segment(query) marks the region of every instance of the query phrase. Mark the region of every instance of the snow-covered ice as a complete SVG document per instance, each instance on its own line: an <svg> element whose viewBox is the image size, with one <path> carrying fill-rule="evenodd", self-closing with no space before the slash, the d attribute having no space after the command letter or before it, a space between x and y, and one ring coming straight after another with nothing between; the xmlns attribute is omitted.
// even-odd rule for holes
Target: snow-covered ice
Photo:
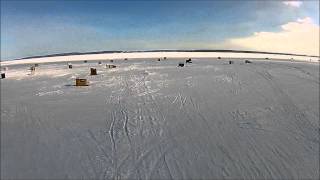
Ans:
<svg viewBox="0 0 320 180"><path fill-rule="evenodd" d="M28 65L12 65L6 72L7 78L1 80L1 179L42 179L46 178L59 179L172 179L219 179L223 178L236 179L317 179L319 175L319 63L253 60L251 64L245 64L243 59L234 59L234 64L229 65L226 57L221 60L205 58L197 58L182 68L177 66L181 59L168 59L168 60L140 59L125 61L117 60L113 63L118 67L114 69L106 69L104 65L110 61L102 61L103 65L99 66L98 61L80 62L73 61L73 69L68 69L66 62L59 62L40 64L34 75L29 75ZM87 77L91 86L83 87L72 86L76 77ZM98 76L89 76L89 67L97 67Z"/></svg>

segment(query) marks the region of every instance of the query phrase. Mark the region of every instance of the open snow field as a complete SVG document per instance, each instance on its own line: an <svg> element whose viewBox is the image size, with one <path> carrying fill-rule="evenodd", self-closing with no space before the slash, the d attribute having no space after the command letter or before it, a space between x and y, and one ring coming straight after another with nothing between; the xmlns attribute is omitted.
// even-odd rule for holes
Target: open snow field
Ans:
<svg viewBox="0 0 320 180"><path fill-rule="evenodd" d="M245 64L243 59L234 59L234 64L229 65L227 59L194 59L192 64L188 64L182 68L176 67L180 59L171 59L158 62L154 59L139 59L126 61L120 60L113 62L118 67L114 69L105 69L106 60L102 65L98 65L96 60L86 63L73 61L73 69L68 69L67 64L62 62L40 64L33 76L27 69L30 65L11 65L6 73L7 78L1 80L1 178L18 178L41 179L45 178L62 179L68 178L73 179L83 178L100 179L219 179L223 178L238 179L266 178L283 179L317 179L319 175L319 64L307 62L274 61L252 60L252 64ZM76 77L86 77L91 82L89 87L77 87L73 86ZM89 76L89 67L97 67L98 76Z"/></svg>

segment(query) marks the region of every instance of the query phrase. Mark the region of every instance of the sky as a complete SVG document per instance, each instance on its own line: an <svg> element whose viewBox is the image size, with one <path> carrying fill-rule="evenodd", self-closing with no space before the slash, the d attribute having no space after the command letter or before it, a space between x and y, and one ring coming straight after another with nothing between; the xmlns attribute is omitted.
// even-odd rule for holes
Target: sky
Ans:
<svg viewBox="0 0 320 180"><path fill-rule="evenodd" d="M10 60L30 56L72 52L83 52L113 50L146 50L169 49L222 49L245 50L291 53L313 55L319 56L319 1L256 1L252 0L244 1L228 0L194 1L190 0L186 1L160 1L156 0L150 1L104 1L84 0L54 1L50 0L42 1L11 1L1 0L1 60Z"/></svg>

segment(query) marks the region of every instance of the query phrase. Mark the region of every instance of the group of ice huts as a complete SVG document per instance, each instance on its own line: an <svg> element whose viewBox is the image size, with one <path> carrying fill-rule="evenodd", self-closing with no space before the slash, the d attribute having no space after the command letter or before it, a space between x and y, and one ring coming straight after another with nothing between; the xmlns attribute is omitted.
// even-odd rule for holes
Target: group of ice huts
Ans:
<svg viewBox="0 0 320 180"><path fill-rule="evenodd" d="M85 78L79 78L79 77L75 79L75 86L89 86L89 81ZM192 59L190 58L186 60L178 63L178 67L184 67L186 63L187 64L192 63ZM39 66L39 64L35 64L31 66L29 70L31 71L31 75L35 74L36 70ZM95 68L90 68L90 75L92 76L97 75L97 69ZM5 73L8 69L8 67L3 68L3 70L5 72L1 72L1 79L7 78ZM118 67L116 65L112 64L106 64L106 68L110 69ZM72 70L73 66L71 63L67 63L68 68ZM164 58L158 58L158 61L165 60L168 58L166 57L162 57ZM234 62L230 60L229 59L228 64L233 64ZM245 60L245 63L251 63L251 61L247 60ZM102 65L102 63L100 60L97 64ZM89 61L85 60L82 62L86 63ZM217 59L222 59L221 57L217 57ZM112 63L115 61L111 60L109 61ZM123 60L127 61L128 59L126 58ZM270 59L268 58L267 58L265 59Z"/></svg>

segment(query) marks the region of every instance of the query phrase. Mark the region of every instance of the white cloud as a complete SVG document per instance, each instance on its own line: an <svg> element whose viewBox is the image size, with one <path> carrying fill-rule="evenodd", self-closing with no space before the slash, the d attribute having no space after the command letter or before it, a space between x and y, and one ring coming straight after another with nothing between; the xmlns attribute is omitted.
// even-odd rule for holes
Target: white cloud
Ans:
<svg viewBox="0 0 320 180"><path fill-rule="evenodd" d="M284 4L288 6L294 7L298 7L297 8L301 6L303 2L301 1L283 1L283 5Z"/></svg>
<svg viewBox="0 0 320 180"><path fill-rule="evenodd" d="M313 23L312 19L308 17L298 20L294 22L290 22L281 26L282 31L278 32L256 32L252 35L247 37L230 39L225 41L224 45L226 44L230 47L241 47L241 49L272 52L291 53L301 54L314 55L319 56L319 33L320 29L318 24Z"/></svg>

